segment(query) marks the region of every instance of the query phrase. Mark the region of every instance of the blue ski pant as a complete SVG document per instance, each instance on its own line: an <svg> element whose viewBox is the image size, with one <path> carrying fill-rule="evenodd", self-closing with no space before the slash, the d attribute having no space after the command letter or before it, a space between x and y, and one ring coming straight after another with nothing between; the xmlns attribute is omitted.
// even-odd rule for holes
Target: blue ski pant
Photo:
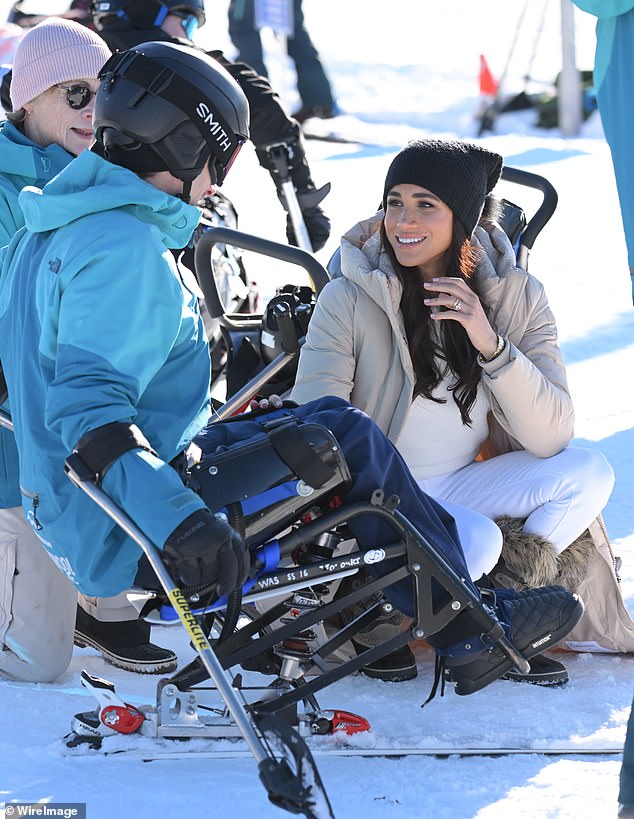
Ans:
<svg viewBox="0 0 634 819"><path fill-rule="evenodd" d="M367 414L338 398L326 397L292 409L285 408L268 413L263 417L269 420L278 416L293 414L299 421L321 424L333 433L345 457L352 479L352 484L343 501L369 501L373 492L381 488L386 496L397 495L400 499L399 510L445 558L459 575L469 581L469 574L453 517L435 501L420 489L397 450ZM212 453L219 447L227 447L262 433L262 427L257 418L250 418L248 413L244 418L227 423L210 424L195 441L205 453ZM368 550L395 542L395 533L390 524L373 515L363 515L350 522L349 526L362 549ZM386 595L406 615L413 616L412 581L407 578L386 590ZM387 566L384 571L392 570L394 566Z"/></svg>

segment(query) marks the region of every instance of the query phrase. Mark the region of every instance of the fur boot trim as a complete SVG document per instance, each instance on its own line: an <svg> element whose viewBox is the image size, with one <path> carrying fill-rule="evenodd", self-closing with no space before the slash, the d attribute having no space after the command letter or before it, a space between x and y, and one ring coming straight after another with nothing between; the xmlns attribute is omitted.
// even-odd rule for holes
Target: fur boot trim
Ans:
<svg viewBox="0 0 634 819"><path fill-rule="evenodd" d="M559 571L556 582L572 590L576 589L587 574L590 561L596 551L596 546L590 533L587 529L568 547L558 555Z"/></svg>
<svg viewBox="0 0 634 819"><path fill-rule="evenodd" d="M512 582L508 584L516 588L539 587L555 583L559 573L558 553L552 543L546 539L523 531L524 520L505 516L495 520L503 535L503 543L501 559L509 571L500 570L497 574L503 576L507 573ZM496 582L495 570L492 571L492 580Z"/></svg>

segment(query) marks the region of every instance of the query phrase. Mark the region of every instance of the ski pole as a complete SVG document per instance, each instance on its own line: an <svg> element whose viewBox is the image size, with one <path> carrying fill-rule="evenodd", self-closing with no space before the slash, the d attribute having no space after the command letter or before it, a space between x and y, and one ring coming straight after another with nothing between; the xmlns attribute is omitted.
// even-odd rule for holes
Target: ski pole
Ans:
<svg viewBox="0 0 634 819"><path fill-rule="evenodd" d="M524 4L519 16L503 70L498 81L497 88L493 99L480 116L480 125L477 136L481 137L487 131L493 131L495 123L501 104L501 94L503 86L505 82L512 58L515 52L517 43L524 18L526 14L529 4L529 0L525 0Z"/></svg>
<svg viewBox="0 0 634 819"><path fill-rule="evenodd" d="M72 482L85 493L125 531L142 549L188 634L206 669L222 696L231 714L259 765L269 761L269 754L261 739L255 731L243 705L227 678L220 662L216 656L182 592L175 584L159 556L157 547L148 539L127 514L114 503L105 492L95 485L82 462L74 453L66 459L65 471Z"/></svg>
<svg viewBox="0 0 634 819"><path fill-rule="evenodd" d="M5 411L0 409L0 426L9 430L13 431L14 427L10 415Z"/></svg>
<svg viewBox="0 0 634 819"><path fill-rule="evenodd" d="M294 185L290 179L283 183L282 187L287 205L287 209L292 223L294 232L300 248L312 253L312 246L299 203L297 198L297 194Z"/></svg>
<svg viewBox="0 0 634 819"><path fill-rule="evenodd" d="M90 498L141 547L184 627L189 635L205 669L220 693L230 713L257 762L260 780L266 789L271 802L281 808L294 813L302 813L309 819L334 819L330 803L309 750L289 725L268 715L261 716L262 726L258 734L246 710L244 702L240 700L180 588L176 586L160 557L157 548L124 511L120 509L108 495L94 483L94 475L74 453L66 459L65 470L70 480ZM307 786L295 776L285 760L277 761L265 735L267 729L278 734L285 726L287 735L285 745L294 755L299 770L300 759L311 766L312 786Z"/></svg>
<svg viewBox="0 0 634 819"><path fill-rule="evenodd" d="M298 200L296 191L290 175L290 161L289 146L283 142L268 145L266 150L272 164L279 178L279 188L283 195L283 202L291 221L298 246L304 250L312 253L312 245Z"/></svg>

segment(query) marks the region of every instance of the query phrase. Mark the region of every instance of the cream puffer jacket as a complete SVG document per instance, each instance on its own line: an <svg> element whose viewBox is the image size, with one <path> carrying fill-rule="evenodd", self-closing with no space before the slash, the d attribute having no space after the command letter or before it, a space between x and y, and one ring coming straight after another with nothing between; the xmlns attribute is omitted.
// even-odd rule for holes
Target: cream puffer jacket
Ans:
<svg viewBox="0 0 634 819"><path fill-rule="evenodd" d="M330 282L319 296L302 351L292 398L301 403L327 395L341 396L370 415L393 442L397 440L413 397L414 375L399 307L401 288L385 254L380 256L380 214L355 226L341 239L341 277ZM522 448L540 457L550 457L566 447L573 437L573 409L554 319L540 281L515 266L515 255L506 234L499 228L477 227L474 241L485 251L476 271L483 305L493 328L507 340L507 347L496 360L483 366L483 386L490 398L489 435L481 456L487 457ZM559 556L564 562L546 582L558 582L579 593L586 604L583 618L564 642L564 647L576 651L634 653L634 624L623 601L615 569L615 559L600 515L583 535Z"/></svg>
<svg viewBox="0 0 634 819"><path fill-rule="evenodd" d="M380 254L380 213L356 226L343 237L341 245L341 276L328 283L319 296L300 357L297 378L290 397L301 403L327 395L340 396L366 412L392 441L397 440L413 398L414 374L399 306L402 289L385 254ZM491 400L490 435L486 450L487 457L522 448L539 457L550 457L565 448L573 437L574 414L554 319L540 281L515 265L515 255L509 239L499 227L476 228L475 243L485 251L475 271L483 306L494 330L507 340L506 350L492 362L483 366L483 386Z"/></svg>

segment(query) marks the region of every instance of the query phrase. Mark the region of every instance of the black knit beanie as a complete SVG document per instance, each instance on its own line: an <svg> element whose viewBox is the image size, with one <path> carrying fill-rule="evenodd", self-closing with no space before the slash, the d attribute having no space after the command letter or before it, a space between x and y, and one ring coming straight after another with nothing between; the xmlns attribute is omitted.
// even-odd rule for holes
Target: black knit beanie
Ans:
<svg viewBox="0 0 634 819"><path fill-rule="evenodd" d="M449 207L471 237L481 215L485 199L495 186L501 174L503 161L500 155L476 145L464 142L427 139L412 141L397 154L387 172L383 196L383 207L385 211L387 196L390 189L399 184L416 184L434 193Z"/></svg>

